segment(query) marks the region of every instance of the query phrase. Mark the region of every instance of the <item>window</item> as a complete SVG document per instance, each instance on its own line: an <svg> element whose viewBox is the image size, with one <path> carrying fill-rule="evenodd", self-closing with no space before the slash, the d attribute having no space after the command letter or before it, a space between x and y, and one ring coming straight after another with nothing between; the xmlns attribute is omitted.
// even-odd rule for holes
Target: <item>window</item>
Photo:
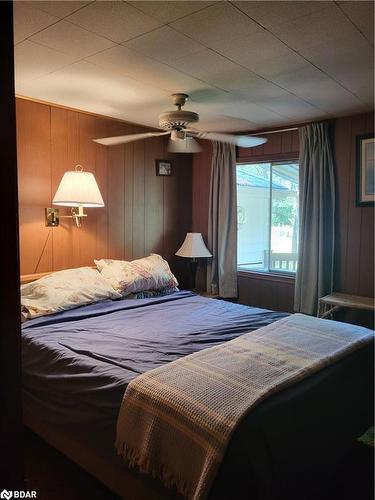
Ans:
<svg viewBox="0 0 375 500"><path fill-rule="evenodd" d="M299 165L295 162L281 162L279 163L259 163L237 164L238 257L238 268L243 270L268 271L282 273L295 273L297 268L298 242L298 205Z"/></svg>

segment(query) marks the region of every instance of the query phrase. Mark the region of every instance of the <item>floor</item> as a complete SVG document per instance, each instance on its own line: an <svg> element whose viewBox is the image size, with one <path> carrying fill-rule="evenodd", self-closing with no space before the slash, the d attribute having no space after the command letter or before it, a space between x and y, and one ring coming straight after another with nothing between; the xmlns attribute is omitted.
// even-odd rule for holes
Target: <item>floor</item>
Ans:
<svg viewBox="0 0 375 500"><path fill-rule="evenodd" d="M120 500L117 496L112 493L79 467L70 461L30 431L25 431L25 471L27 483L26 487L30 490L37 490L37 500ZM359 443L356 443L348 456L344 458L340 469L333 483L322 490L322 495L318 500L373 500L373 485L374 449Z"/></svg>
<svg viewBox="0 0 375 500"><path fill-rule="evenodd" d="M26 489L37 491L37 500L119 500L119 497L115 495L78 466L66 458L60 453L30 431L25 430L25 465Z"/></svg>

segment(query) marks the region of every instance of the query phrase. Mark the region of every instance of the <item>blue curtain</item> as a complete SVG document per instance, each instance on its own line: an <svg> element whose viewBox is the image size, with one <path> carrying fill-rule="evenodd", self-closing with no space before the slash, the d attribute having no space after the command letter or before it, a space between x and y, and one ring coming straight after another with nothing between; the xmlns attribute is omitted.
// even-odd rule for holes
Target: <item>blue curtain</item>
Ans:
<svg viewBox="0 0 375 500"><path fill-rule="evenodd" d="M294 310L305 314L316 315L319 298L331 292L333 288L334 249L334 227L335 193L334 164L329 126L327 122L308 124L299 130L300 148L300 220L298 266L296 278Z"/></svg>

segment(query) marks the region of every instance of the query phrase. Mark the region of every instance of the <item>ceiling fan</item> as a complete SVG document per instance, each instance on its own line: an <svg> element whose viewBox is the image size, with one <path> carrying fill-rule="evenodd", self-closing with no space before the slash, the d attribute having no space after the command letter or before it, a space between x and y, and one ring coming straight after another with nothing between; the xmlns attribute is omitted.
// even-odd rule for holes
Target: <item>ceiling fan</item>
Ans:
<svg viewBox="0 0 375 500"><path fill-rule="evenodd" d="M200 152L201 148L196 140L196 138L234 144L238 146L247 148L257 146L267 142L266 138L244 135L235 135L223 133L209 132L199 130L190 127L190 125L199 121L199 115L194 112L181 109L188 99L189 95L182 93L176 93L171 95L173 104L179 109L162 113L159 117L159 127L164 130L160 132L149 132L102 138L93 139L94 142L108 146L113 146L131 142L152 137L170 135L168 151L175 153L193 153Z"/></svg>

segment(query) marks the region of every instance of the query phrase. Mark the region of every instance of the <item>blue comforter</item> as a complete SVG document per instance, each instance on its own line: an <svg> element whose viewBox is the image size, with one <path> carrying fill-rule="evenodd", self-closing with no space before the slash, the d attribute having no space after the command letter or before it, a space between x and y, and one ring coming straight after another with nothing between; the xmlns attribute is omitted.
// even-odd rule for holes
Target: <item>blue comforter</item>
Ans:
<svg viewBox="0 0 375 500"><path fill-rule="evenodd" d="M28 321L23 325L23 368L25 393L29 400L36 402L47 411L48 419L66 423L93 419L117 412L127 384L137 375L188 354L219 344L284 317L286 313L274 312L206 298L182 291L169 296L147 299L114 301L99 303Z"/></svg>
<svg viewBox="0 0 375 500"><path fill-rule="evenodd" d="M44 435L43 429L51 429L74 440L95 456L100 456L120 478L124 476L125 463L116 456L114 445L117 416L126 386L138 374L193 352L216 345L282 318L285 314L209 299L185 291L161 298L104 302L29 321L23 325L23 355L24 413L27 422L38 421L37 431ZM316 477L324 477L342 458L344 449L371 424L373 404L373 355L371 346L357 352L336 364L268 399L246 418L234 435L209 499L266 499L301 498L301 491L316 483Z"/></svg>

